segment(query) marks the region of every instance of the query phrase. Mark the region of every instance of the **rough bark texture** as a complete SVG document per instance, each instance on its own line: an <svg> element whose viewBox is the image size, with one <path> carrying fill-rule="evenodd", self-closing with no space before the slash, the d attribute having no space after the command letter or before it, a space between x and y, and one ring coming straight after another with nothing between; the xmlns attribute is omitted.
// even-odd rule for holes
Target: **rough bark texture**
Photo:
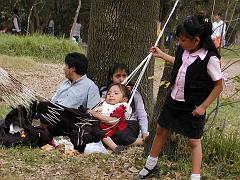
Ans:
<svg viewBox="0 0 240 180"><path fill-rule="evenodd" d="M70 40L72 40L73 36L73 31L75 28L76 23L79 15L79 13L81 6L81 0L79 0L79 3L77 8L76 11L74 18L74 19L70 32Z"/></svg>
<svg viewBox="0 0 240 180"><path fill-rule="evenodd" d="M158 0L147 1L145 0L134 0L130 1L126 0L119 1L113 0L92 0L90 16L90 24L87 55L89 60L89 76L101 85L105 84L109 66L116 62L123 63L129 66L132 71L148 54L150 47L153 45L156 38L156 22L158 15ZM153 81L147 78L153 75L153 62L151 62L140 84L140 90L145 101L145 105L149 113L152 112L152 94Z"/></svg>

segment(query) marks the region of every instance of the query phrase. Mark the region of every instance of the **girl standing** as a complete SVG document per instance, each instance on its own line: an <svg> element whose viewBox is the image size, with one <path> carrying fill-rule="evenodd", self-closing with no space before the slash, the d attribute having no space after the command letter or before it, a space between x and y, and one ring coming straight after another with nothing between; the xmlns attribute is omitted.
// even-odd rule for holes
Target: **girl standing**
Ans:
<svg viewBox="0 0 240 180"><path fill-rule="evenodd" d="M145 179L151 176L160 174L157 165L158 157L163 147L170 130L188 137L191 154L192 166L192 171L191 180L200 180L200 175L202 156L201 138L203 134L203 130L205 121L206 110L209 106L219 95L223 89L223 83L218 52L211 39L212 29L211 23L204 21L204 16L189 16L177 27L176 34L179 40L179 46L174 57L162 52L159 48L155 47L151 49L153 56L161 58L166 61L174 64L172 74L172 78L171 83L172 87L171 92L167 98L161 112L158 122L156 134L152 145L150 153L146 161L145 166L134 179Z"/></svg>

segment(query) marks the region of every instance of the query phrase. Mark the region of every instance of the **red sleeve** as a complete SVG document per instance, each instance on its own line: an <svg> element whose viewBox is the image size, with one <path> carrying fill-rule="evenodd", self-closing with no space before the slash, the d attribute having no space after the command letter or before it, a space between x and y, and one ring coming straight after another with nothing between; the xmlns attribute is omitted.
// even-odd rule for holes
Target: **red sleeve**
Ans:
<svg viewBox="0 0 240 180"><path fill-rule="evenodd" d="M110 115L110 117L115 117L119 118L123 117L126 109L126 108L123 104L121 105L114 110Z"/></svg>

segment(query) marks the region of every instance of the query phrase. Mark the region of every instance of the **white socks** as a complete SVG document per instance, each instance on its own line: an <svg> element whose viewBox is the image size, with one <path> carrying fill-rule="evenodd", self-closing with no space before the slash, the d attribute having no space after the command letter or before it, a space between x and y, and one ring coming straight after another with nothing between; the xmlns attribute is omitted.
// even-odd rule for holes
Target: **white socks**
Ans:
<svg viewBox="0 0 240 180"><path fill-rule="evenodd" d="M152 157L149 155L146 161L145 167L149 169L150 170L151 170L156 166L158 159L158 157ZM139 174L144 176L148 174L148 172L144 167L139 173Z"/></svg>
<svg viewBox="0 0 240 180"><path fill-rule="evenodd" d="M200 174L191 174L190 180L200 180L201 177Z"/></svg>
<svg viewBox="0 0 240 180"><path fill-rule="evenodd" d="M147 169L151 170L157 165L158 157L152 157L149 155L146 161L145 166ZM191 174L190 180L200 180L201 178L200 174ZM148 174L148 172L144 167L139 173L139 174L144 176Z"/></svg>

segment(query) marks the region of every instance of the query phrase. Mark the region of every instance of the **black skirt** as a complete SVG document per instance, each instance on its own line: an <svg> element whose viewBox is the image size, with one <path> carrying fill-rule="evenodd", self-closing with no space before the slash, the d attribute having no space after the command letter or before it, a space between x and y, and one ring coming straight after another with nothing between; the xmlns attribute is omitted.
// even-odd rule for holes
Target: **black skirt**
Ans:
<svg viewBox="0 0 240 180"><path fill-rule="evenodd" d="M161 113L159 117L158 124L162 127L170 130L179 134L181 134L189 138L194 139L200 139L202 136L205 122L205 118L206 114L202 115L204 116L196 117L192 116L192 112L195 108L195 105L188 104L185 102L173 100L169 94L162 109Z"/></svg>
<svg viewBox="0 0 240 180"><path fill-rule="evenodd" d="M138 137L139 133L139 122L137 121L132 120L128 120L127 122L128 124L126 128L122 131L117 131L113 136L112 134L111 138L117 145L121 145L125 146L130 145L135 142Z"/></svg>

